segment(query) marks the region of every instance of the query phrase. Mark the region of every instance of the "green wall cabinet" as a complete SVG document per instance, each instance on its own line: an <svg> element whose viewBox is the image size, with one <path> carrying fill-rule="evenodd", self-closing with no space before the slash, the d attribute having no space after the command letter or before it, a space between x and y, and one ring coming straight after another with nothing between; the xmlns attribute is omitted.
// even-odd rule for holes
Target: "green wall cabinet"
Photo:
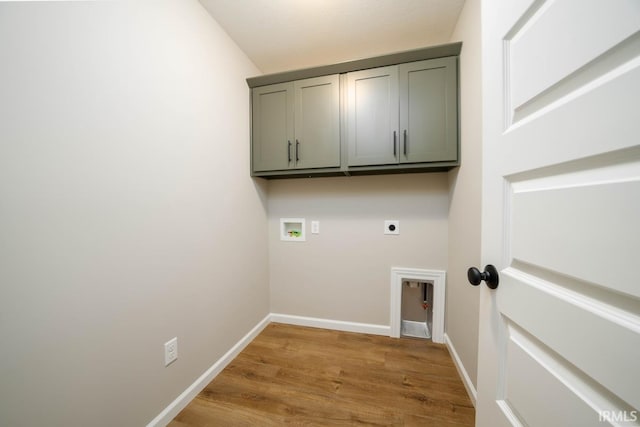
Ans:
<svg viewBox="0 0 640 427"><path fill-rule="evenodd" d="M254 88L252 92L252 168L254 173L319 168L339 168L340 160L339 79L337 74Z"/></svg>
<svg viewBox="0 0 640 427"><path fill-rule="evenodd" d="M247 79L252 95L252 176L275 178L314 176L420 172L449 170L459 164L458 77L458 57L462 43L444 45L326 66L255 77Z"/></svg>
<svg viewBox="0 0 640 427"><path fill-rule="evenodd" d="M347 122L348 166L363 166L450 161L457 161L458 132L457 111L457 79L456 58L450 57L415 62L348 73L347 80Z"/></svg>

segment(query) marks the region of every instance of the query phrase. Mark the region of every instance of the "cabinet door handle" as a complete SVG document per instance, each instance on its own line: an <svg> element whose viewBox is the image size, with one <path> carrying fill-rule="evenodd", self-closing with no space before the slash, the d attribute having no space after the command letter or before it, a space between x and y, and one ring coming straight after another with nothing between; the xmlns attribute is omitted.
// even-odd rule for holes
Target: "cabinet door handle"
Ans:
<svg viewBox="0 0 640 427"><path fill-rule="evenodd" d="M287 152L288 162L291 162L291 141L287 141Z"/></svg>
<svg viewBox="0 0 640 427"><path fill-rule="evenodd" d="M407 156L407 131L405 128L403 138L404 136L403 151L404 155Z"/></svg>
<svg viewBox="0 0 640 427"><path fill-rule="evenodd" d="M395 158L397 154L396 145L396 131L394 131L393 134L393 154Z"/></svg>
<svg viewBox="0 0 640 427"><path fill-rule="evenodd" d="M296 162L300 161L299 160L299 142L296 138L296 143L295 154Z"/></svg>

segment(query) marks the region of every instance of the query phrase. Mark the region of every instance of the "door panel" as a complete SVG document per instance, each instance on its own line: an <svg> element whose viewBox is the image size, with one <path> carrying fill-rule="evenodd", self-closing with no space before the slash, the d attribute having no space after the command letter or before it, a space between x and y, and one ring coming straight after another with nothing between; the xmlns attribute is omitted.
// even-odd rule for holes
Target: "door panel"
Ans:
<svg viewBox="0 0 640 427"><path fill-rule="evenodd" d="M336 167L340 166L339 93L339 84L338 75L333 75L297 81L295 83L296 108L295 117L295 131L297 159L295 163L295 168L307 168Z"/></svg>
<svg viewBox="0 0 640 427"><path fill-rule="evenodd" d="M640 93L640 1L513 1L486 0L483 5L483 172L482 263L497 265L501 283L496 291L481 291L477 426L514 425L543 426L590 425L638 425L640 401L637 385L640 381L640 294L635 265L640 258L640 147L638 140L640 129L636 106Z"/></svg>
<svg viewBox="0 0 640 427"><path fill-rule="evenodd" d="M457 117L457 65L456 58L443 58L433 60L408 63L399 65L400 89L400 163L439 161L457 161L458 122Z"/></svg>
<svg viewBox="0 0 640 427"><path fill-rule="evenodd" d="M640 259L640 227L628 227L640 218L640 204L629 203L632 199L640 200L640 162L626 164L626 173L616 177L599 174L577 173L517 183L512 184L512 221L511 228L512 258L609 289L640 297L640 289L637 285L637 273L625 266L632 265ZM608 172L612 174L614 168L608 168Z"/></svg>
<svg viewBox="0 0 640 427"><path fill-rule="evenodd" d="M571 1L538 1L533 3L506 37L505 53L508 76L507 81L511 85L510 102L515 111L542 93L563 80L569 78L586 65L594 62L637 31L637 20L638 6L637 1L617 1L613 4L599 0ZM567 22L571 22L571 31L567 30ZM579 40L588 40L588 43L580 43ZM579 10L579 15L574 14Z"/></svg>
<svg viewBox="0 0 640 427"><path fill-rule="evenodd" d="M399 117L398 102L398 75L397 66L392 66L348 73L347 78L348 95L347 112L348 164L352 166L377 165L398 163L398 123Z"/></svg>
<svg viewBox="0 0 640 427"><path fill-rule="evenodd" d="M610 393L605 389L595 384L573 367L551 352L548 347L538 341L532 336L510 322L507 329L508 341L506 351L507 355L505 373L505 377L508 381L505 385L505 396L504 405L523 425L538 426L601 426L610 424L601 422L597 411L616 403L610 399Z"/></svg>
<svg viewBox="0 0 640 427"><path fill-rule="evenodd" d="M636 390L640 374L636 368L640 355L640 335L636 316L626 313L618 307L606 304L591 296L565 287L563 281L557 277L554 282L543 280L536 271L517 265L502 271L501 279L503 288L498 294L497 304L502 316L518 326L548 348L549 358L561 363L567 362L581 372L581 376L593 381L618 396L620 401L626 401L629 406L640 407L640 396ZM531 372L525 371L514 375L529 378ZM625 351L621 353L620 343L624 343ZM507 376L506 381L514 381ZM579 333L579 340L574 335ZM527 350L526 343L522 345Z"/></svg>
<svg viewBox="0 0 640 427"><path fill-rule="evenodd" d="M252 148L253 170L258 171L279 170L286 169L291 165L289 149L289 143L292 143L294 127L293 118L293 83L288 83L255 88L252 92Z"/></svg>

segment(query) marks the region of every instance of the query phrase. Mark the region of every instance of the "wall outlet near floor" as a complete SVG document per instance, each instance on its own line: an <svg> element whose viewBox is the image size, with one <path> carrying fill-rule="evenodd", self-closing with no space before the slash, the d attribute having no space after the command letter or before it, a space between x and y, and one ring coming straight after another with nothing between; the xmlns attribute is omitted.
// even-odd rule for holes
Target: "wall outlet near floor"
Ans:
<svg viewBox="0 0 640 427"><path fill-rule="evenodd" d="M165 366L167 366L174 362L178 357L178 346L177 337L175 337L170 340L164 344L165 356Z"/></svg>
<svg viewBox="0 0 640 427"><path fill-rule="evenodd" d="M384 234L395 235L399 235L399 220L385 220L384 223Z"/></svg>

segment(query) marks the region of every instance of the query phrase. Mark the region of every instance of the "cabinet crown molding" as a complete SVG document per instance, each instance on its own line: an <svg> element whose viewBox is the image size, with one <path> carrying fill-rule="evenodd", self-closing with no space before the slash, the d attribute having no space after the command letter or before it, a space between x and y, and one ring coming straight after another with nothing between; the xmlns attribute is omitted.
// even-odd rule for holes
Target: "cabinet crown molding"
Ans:
<svg viewBox="0 0 640 427"><path fill-rule="evenodd" d="M289 71L246 78L249 88L281 83L333 74L339 74L367 69L399 64L404 63L459 55L462 47L462 42L451 43L400 52L368 58L355 60L334 64Z"/></svg>

